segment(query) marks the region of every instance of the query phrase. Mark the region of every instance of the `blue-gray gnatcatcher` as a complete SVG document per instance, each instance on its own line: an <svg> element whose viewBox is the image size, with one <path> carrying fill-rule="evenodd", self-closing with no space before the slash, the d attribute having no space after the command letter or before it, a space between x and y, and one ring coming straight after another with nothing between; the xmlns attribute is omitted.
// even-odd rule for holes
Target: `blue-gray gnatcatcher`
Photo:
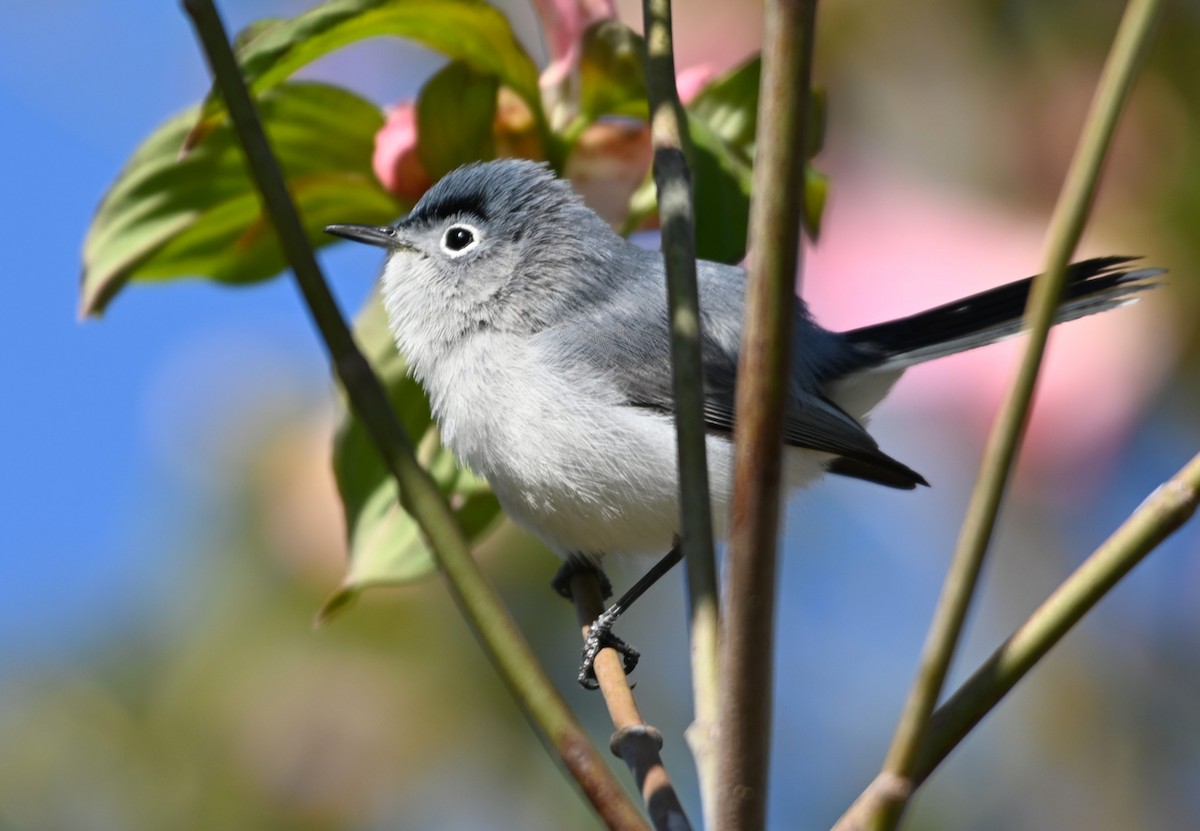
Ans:
<svg viewBox="0 0 1200 831"><path fill-rule="evenodd" d="M382 292L396 343L430 397L445 442L469 468L487 479L508 515L567 561L598 563L608 555L661 555L676 548L680 514L666 287L662 255L621 239L566 183L532 161L504 160L463 166L442 178L404 219L389 227L334 225L327 232L387 249ZM906 318L837 334L818 326L801 300L796 299L784 469L785 490L795 490L827 471L909 490L926 480L882 451L860 423L908 366L997 341L1019 332L1030 280L1023 280ZM721 537L730 503L735 382L742 328L745 272L736 267L701 260L698 264L708 455L714 523ZM1072 264L1057 323L1116 307L1155 283L1161 269L1126 270L1127 258L1109 257ZM593 658L612 623L594 627Z"/></svg>

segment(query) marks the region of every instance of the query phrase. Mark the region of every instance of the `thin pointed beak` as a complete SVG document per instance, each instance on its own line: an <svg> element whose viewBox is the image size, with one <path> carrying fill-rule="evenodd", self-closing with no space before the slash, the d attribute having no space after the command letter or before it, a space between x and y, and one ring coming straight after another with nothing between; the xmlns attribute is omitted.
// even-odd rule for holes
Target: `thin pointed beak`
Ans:
<svg viewBox="0 0 1200 831"><path fill-rule="evenodd" d="M362 243L387 248L407 247L397 237L393 229L386 226L378 226L343 224L336 224L324 227L325 232L334 235Z"/></svg>

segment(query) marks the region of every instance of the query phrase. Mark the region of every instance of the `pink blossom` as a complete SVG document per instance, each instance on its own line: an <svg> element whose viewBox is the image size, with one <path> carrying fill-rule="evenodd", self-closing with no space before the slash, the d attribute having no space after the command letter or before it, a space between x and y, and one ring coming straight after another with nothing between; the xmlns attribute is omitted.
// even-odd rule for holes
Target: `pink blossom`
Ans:
<svg viewBox="0 0 1200 831"><path fill-rule="evenodd" d="M542 74L540 82L543 88L559 87L574 71L579 62L583 33L591 25L599 21L616 17L616 9L612 0L534 0L534 5L541 18L550 56L550 62Z"/></svg>
<svg viewBox="0 0 1200 831"><path fill-rule="evenodd" d="M407 203L412 204L434 183L423 167L417 152L417 127L415 102L409 101L400 103L391 109L383 125L376 135L373 159L373 168L378 178L386 189Z"/></svg>
<svg viewBox="0 0 1200 831"><path fill-rule="evenodd" d="M688 67L677 73L676 86L681 101L685 104L690 103L717 74L716 70L711 63L701 63Z"/></svg>

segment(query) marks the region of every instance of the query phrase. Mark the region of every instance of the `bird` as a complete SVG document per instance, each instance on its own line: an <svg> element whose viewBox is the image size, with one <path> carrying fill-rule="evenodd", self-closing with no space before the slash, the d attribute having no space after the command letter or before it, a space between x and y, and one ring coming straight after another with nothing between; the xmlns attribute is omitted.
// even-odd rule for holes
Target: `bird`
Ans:
<svg viewBox="0 0 1200 831"><path fill-rule="evenodd" d="M591 627L579 682L595 687L591 663L602 645L618 647L631 670L638 652L611 633L612 623L635 597L678 560L681 523L667 292L662 254L623 239L545 164L513 158L467 164L448 173L427 191L408 214L389 226L329 225L326 232L386 250L381 279L382 297L395 343L428 396L444 442L464 465L488 481L505 513L565 561L554 584L563 592L573 569L602 569L609 557L662 557L655 568ZM899 319L837 333L819 325L803 299L794 298L782 468L783 494L803 488L828 473L906 490L929 484L922 475L880 448L865 426L866 418L909 366L993 343L1021 332L1030 277ZM715 535L725 536L732 493L734 408L747 274L740 266L697 260L707 459ZM1126 304L1157 283L1163 269L1131 267L1135 258L1110 256L1071 264L1056 324Z"/></svg>

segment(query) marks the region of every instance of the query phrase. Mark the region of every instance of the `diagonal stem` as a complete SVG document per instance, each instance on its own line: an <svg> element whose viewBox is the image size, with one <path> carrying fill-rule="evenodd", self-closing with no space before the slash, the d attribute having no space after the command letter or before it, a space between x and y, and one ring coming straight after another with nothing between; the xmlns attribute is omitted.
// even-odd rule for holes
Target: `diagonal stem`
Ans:
<svg viewBox="0 0 1200 831"><path fill-rule="evenodd" d="M1054 312L1063 289L1066 265L1076 246L1093 202L1101 168L1149 37L1159 0L1130 0L1100 80L1086 123L1048 230L1044 272L1034 283L1027 312L1030 329L1026 350L1017 375L990 434L978 478L924 648L918 672L883 767L883 774L908 785L893 790L898 797L884 801L878 828L895 828L908 801L917 757L958 642L1013 463L1023 435Z"/></svg>
<svg viewBox="0 0 1200 831"><path fill-rule="evenodd" d="M494 590L470 555L469 545L436 484L419 465L377 377L355 343L318 266L231 49L227 35L212 0L182 0L193 23L244 150L249 167L309 311L319 331L350 401L398 484L404 508L420 523L455 599L487 653L534 725L610 828L646 829L645 819L620 785L550 682Z"/></svg>
<svg viewBox="0 0 1200 831"><path fill-rule="evenodd" d="M919 749L913 773L915 785L923 782L958 743L1084 615L1146 556L1190 518L1200 504L1200 455L1195 455L1185 467L1146 498L1142 505L1051 594L1046 600L931 717L928 733Z"/></svg>
<svg viewBox="0 0 1200 831"><path fill-rule="evenodd" d="M613 753L626 762L637 785L656 831L690 831L691 827L661 757L662 735L657 729L645 723L635 700L619 654L611 648L605 648L597 655L594 667L599 686L615 730L610 743ZM593 621L604 611L604 600L597 573L589 569L579 569L570 578L570 595L576 609L578 620L586 640Z"/></svg>
<svg viewBox="0 0 1200 831"><path fill-rule="evenodd" d="M950 698L933 712L927 733L919 749L910 780L902 780L884 773L872 782L835 826L836 831L858 831L876 820L885 803L907 794L924 782L956 746L1094 605L1158 545L1192 517L1200 504L1200 455L1196 456L1177 474L1153 492L1134 513L1061 584L1039 608L1003 643Z"/></svg>

